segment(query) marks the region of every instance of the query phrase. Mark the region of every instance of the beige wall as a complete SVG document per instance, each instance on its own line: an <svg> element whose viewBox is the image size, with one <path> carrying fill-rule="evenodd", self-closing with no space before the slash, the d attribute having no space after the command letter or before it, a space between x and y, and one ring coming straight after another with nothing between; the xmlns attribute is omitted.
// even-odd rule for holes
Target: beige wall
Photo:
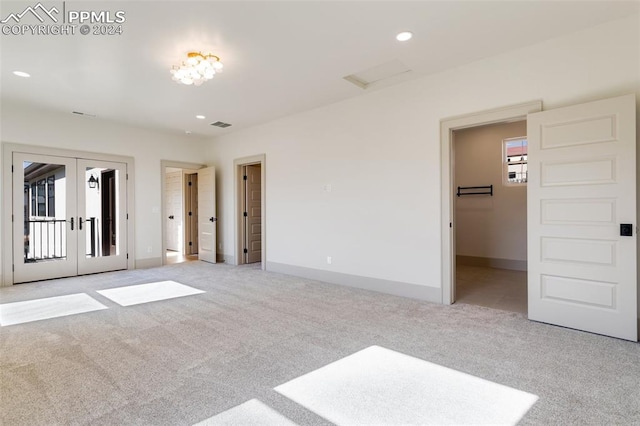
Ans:
<svg viewBox="0 0 640 426"><path fill-rule="evenodd" d="M323 280L333 274L346 274L412 284L427 287L426 291L441 289L441 178L440 119L540 99L545 110L630 93L640 94L640 45L638 16L633 16L419 79L376 91L364 91L361 96L216 138L211 145L207 159L217 167L218 203L218 235L225 255L235 254L233 159L264 153L266 157L266 264L274 263L321 271ZM327 184L332 184L332 193L324 190ZM332 256L333 264L327 264L326 256Z"/></svg>
<svg viewBox="0 0 640 426"><path fill-rule="evenodd" d="M527 257L526 222L527 213L526 200L526 185L503 185L502 139L526 135L526 121L512 123L479 127L454 132L455 172L455 186L476 186L493 185L493 196L483 195L461 196L455 198L455 210L456 254L460 256L468 256L495 259L526 261Z"/></svg>
<svg viewBox="0 0 640 426"><path fill-rule="evenodd" d="M2 142L31 145L118 155L133 157L135 170L135 205L132 210L135 214L135 258L138 264L160 264L162 243L161 238L161 167L160 163L162 159L199 163L205 151L205 141L192 135L175 134L110 122L101 118L93 119L76 116L69 113L45 110L10 102L3 101L0 113L0 138ZM0 206L11 197L5 193L0 202ZM0 251L0 259L12 254Z"/></svg>

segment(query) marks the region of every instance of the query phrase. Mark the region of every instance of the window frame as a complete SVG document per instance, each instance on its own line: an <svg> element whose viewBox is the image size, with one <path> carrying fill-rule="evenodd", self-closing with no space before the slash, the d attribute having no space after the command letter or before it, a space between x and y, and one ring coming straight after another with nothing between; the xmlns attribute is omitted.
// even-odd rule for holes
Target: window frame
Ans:
<svg viewBox="0 0 640 426"><path fill-rule="evenodd" d="M528 171L528 139L526 135L522 136L507 138L502 139L502 156L501 160L502 164L503 184L505 186L526 186L528 181L528 173L525 181L517 182L513 182L509 180L509 165L527 165L527 173ZM507 150L507 143L515 141L522 141L522 140L526 141L527 145L527 154L522 156L526 158L524 160L512 161L508 161Z"/></svg>
<svg viewBox="0 0 640 426"><path fill-rule="evenodd" d="M30 181L29 182L29 197L30 201L29 210L29 217L37 219L56 219L55 215L56 177L55 173L47 176L40 176ZM39 215L41 205L44 209L44 215ZM42 196L42 200L38 198ZM53 212L53 216L49 214ZM25 190L27 187L25 184Z"/></svg>

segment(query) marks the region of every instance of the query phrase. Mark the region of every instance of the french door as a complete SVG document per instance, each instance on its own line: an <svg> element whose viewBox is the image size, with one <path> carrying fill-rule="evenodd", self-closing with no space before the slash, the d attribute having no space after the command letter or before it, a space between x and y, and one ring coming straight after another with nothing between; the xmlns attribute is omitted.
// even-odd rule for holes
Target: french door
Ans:
<svg viewBox="0 0 640 426"><path fill-rule="evenodd" d="M126 163L14 152L13 157L13 252L14 275L13 282L17 283L123 269L127 269L127 252Z"/></svg>

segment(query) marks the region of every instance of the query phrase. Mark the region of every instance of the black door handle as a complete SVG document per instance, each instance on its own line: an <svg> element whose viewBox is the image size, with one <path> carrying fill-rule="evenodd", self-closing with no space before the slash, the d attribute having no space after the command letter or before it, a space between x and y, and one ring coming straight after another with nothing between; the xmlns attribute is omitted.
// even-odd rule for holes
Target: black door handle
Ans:
<svg viewBox="0 0 640 426"><path fill-rule="evenodd" d="M74 228L74 218L73 216L70 220L71 229L73 232Z"/></svg>
<svg viewBox="0 0 640 426"><path fill-rule="evenodd" d="M82 217L79 217L78 222L79 230L82 230L82 227L83 221Z"/></svg>
<svg viewBox="0 0 640 426"><path fill-rule="evenodd" d="M173 220L174 219L174 215L170 215L168 218Z"/></svg>
<svg viewBox="0 0 640 426"><path fill-rule="evenodd" d="M212 217L209 218L210 222L215 222L217 219L218 218Z"/></svg>
<svg viewBox="0 0 640 426"><path fill-rule="evenodd" d="M633 225L631 224L620 224L620 236L633 236Z"/></svg>

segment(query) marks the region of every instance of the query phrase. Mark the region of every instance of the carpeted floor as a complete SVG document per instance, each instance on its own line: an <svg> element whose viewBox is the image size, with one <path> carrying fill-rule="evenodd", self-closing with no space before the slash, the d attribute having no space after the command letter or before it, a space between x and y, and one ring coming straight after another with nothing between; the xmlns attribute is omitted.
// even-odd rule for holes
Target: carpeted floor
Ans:
<svg viewBox="0 0 640 426"><path fill-rule="evenodd" d="M640 424L640 344L527 321L521 314L462 304L445 306L260 271L255 266L239 267L192 262L152 269L117 272L14 286L0 289L1 304L84 292L109 309L0 328L0 425L72 424L117 424L192 425L253 399L297 424L330 424L325 419L273 390L278 386L374 345L538 396L538 400L520 422L524 425L573 424L577 425ZM202 290L207 293L123 307L96 292L106 288L170 280Z"/></svg>

